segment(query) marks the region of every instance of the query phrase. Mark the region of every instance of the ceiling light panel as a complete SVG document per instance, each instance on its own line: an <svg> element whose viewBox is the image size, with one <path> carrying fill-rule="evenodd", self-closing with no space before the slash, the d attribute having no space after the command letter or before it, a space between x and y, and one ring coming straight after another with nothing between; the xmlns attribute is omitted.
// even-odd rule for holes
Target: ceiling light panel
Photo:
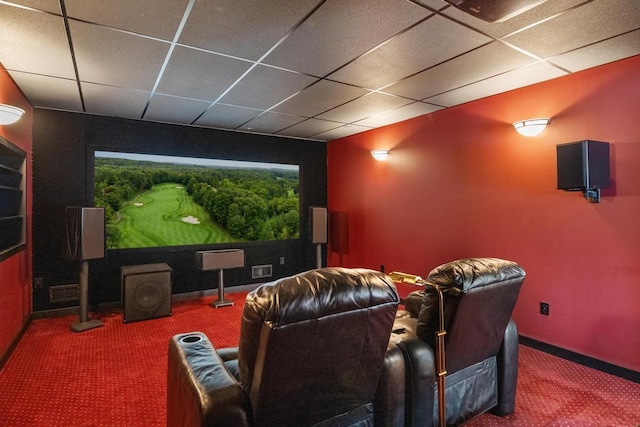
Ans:
<svg viewBox="0 0 640 427"><path fill-rule="evenodd" d="M379 47L371 51L329 76L331 79L373 89L376 89L394 82L477 47L490 42L491 39L439 16L434 16L415 27L395 37ZM434 34L438 34L437 42L428 40Z"/></svg>
<svg viewBox="0 0 640 427"><path fill-rule="evenodd" d="M407 26L417 22L429 15L429 11L408 1L379 1L343 0L334 2L326 2L306 21L298 28L272 53L265 59L265 63L317 76L324 76L340 67L403 30Z"/></svg>
<svg viewBox="0 0 640 427"><path fill-rule="evenodd" d="M159 6L155 2L143 1L117 0L102 1L66 0L65 5L69 18L82 20L97 24L160 38L172 41L188 4L188 0L175 0L164 2Z"/></svg>
<svg viewBox="0 0 640 427"><path fill-rule="evenodd" d="M75 75L63 18L46 13L21 9L0 3L0 61L6 69L65 78L75 78ZM24 28L32 30L25 34Z"/></svg>
<svg viewBox="0 0 640 427"><path fill-rule="evenodd" d="M147 91L151 91L169 49L168 43L129 34L99 26L87 24L71 20L70 27L77 61L80 80L84 81Z"/></svg>
<svg viewBox="0 0 640 427"><path fill-rule="evenodd" d="M194 46L213 51L248 59L257 60L284 36L316 6L317 0L281 0L259 1L216 0L218 1L200 1L196 2L178 43Z"/></svg>

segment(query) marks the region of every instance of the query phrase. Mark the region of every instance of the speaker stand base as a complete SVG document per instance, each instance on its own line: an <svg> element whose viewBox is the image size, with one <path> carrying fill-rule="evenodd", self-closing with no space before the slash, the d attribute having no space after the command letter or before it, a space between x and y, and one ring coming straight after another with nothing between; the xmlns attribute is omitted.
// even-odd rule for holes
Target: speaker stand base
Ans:
<svg viewBox="0 0 640 427"><path fill-rule="evenodd" d="M103 322L95 319L91 320L85 321L80 321L72 323L71 328L72 331L77 332L81 332L103 326Z"/></svg>
<svg viewBox="0 0 640 427"><path fill-rule="evenodd" d="M234 302L230 300L226 300L222 299L224 300L218 300L213 302L212 305L213 306L216 308L228 306L233 306L234 304Z"/></svg>

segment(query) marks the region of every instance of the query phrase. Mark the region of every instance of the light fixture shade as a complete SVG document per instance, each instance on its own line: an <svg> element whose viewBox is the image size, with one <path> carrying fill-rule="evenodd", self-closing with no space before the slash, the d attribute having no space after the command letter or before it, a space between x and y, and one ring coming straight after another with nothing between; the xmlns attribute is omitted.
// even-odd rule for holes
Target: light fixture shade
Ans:
<svg viewBox="0 0 640 427"><path fill-rule="evenodd" d="M546 118L537 118L533 119L528 119L512 123L517 132L524 136L530 137L535 136L541 133L546 127L550 123L550 119Z"/></svg>
<svg viewBox="0 0 640 427"><path fill-rule="evenodd" d="M5 104L0 104L0 125L6 125L13 124L21 118L25 111L20 108Z"/></svg>
<svg viewBox="0 0 640 427"><path fill-rule="evenodd" d="M373 158L379 161L383 161L387 158L389 154L389 150L385 149L381 149L377 150L372 150L371 152L371 156L372 154Z"/></svg>

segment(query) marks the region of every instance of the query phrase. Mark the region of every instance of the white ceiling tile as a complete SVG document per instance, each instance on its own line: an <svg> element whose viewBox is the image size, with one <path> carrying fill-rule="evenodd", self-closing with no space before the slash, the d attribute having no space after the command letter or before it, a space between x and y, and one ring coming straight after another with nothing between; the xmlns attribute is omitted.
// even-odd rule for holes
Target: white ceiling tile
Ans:
<svg viewBox="0 0 640 427"><path fill-rule="evenodd" d="M75 80L64 79L14 71L10 71L10 75L16 83L22 90L27 98L33 106L74 111L82 111L82 105L78 87Z"/></svg>
<svg viewBox="0 0 640 427"><path fill-rule="evenodd" d="M47 13L27 10L6 5L0 3L0 60L6 69L65 78L75 78L74 68L64 25L63 18ZM26 27L31 31L25 32Z"/></svg>
<svg viewBox="0 0 640 427"><path fill-rule="evenodd" d="M105 86L88 83L82 83L82 93L85 104L86 112L117 117L137 119L141 118L150 95L148 92L136 91L115 87Z"/></svg>
<svg viewBox="0 0 640 427"><path fill-rule="evenodd" d="M353 86L337 83L326 80L321 80L300 92L290 99L274 108L275 111L293 114L308 117L312 117L323 112L364 95L368 92L364 89L358 88Z"/></svg>
<svg viewBox="0 0 640 427"><path fill-rule="evenodd" d="M379 93L372 93L362 97L319 115L318 118L346 123L352 123L401 106L411 103L409 100Z"/></svg>
<svg viewBox="0 0 640 427"><path fill-rule="evenodd" d="M249 121L261 113L263 111L261 110L246 108L222 104L218 103L210 107L194 124L202 126L207 126L230 129L234 129Z"/></svg>
<svg viewBox="0 0 640 427"><path fill-rule="evenodd" d="M254 132L267 133L276 133L281 130L305 120L304 118L292 115L269 112L265 112L265 113L257 117L240 127L240 129Z"/></svg>
<svg viewBox="0 0 640 427"><path fill-rule="evenodd" d="M549 62L556 64L570 71L575 72L600 65L640 54L640 29L635 31L597 43L588 46L571 52L554 57L548 58Z"/></svg>
<svg viewBox="0 0 640 427"><path fill-rule="evenodd" d="M537 83L559 77L566 74L557 68L550 65L544 62L540 62L531 65L459 88L424 100L431 103L448 107L479 99L493 95Z"/></svg>
<svg viewBox="0 0 640 427"><path fill-rule="evenodd" d="M65 0L65 6L69 17L89 22L142 34L161 38L169 41L173 39L186 9L189 0L175 0L163 2L161 6L147 1L113 0L105 1Z"/></svg>
<svg viewBox="0 0 640 427"><path fill-rule="evenodd" d="M345 124L330 121L315 119L308 119L278 132L281 135L292 136L304 138L309 138L321 133L343 126Z"/></svg>
<svg viewBox="0 0 640 427"><path fill-rule="evenodd" d="M316 79L302 74L286 71L264 66L256 66L235 86L220 100L227 104L266 110L270 108L312 84Z"/></svg>
<svg viewBox="0 0 640 427"><path fill-rule="evenodd" d="M372 89L377 89L468 51L491 41L488 37L484 36L479 33L456 24L451 21L439 16L434 16L366 54L329 76L331 79ZM438 34L437 42L425 42L434 34Z"/></svg>
<svg viewBox="0 0 640 427"><path fill-rule="evenodd" d="M493 42L436 66L384 89L385 92L416 99L422 99L509 71L536 62L532 58L499 42Z"/></svg>
<svg viewBox="0 0 640 427"><path fill-rule="evenodd" d="M4 2L14 4L26 7L49 12L57 14L61 14L61 12L59 0L10 0Z"/></svg>
<svg viewBox="0 0 640 427"><path fill-rule="evenodd" d="M442 107L437 106L421 102L416 102L396 109L391 110L357 122L354 124L370 127L379 127L424 115L442 109Z"/></svg>
<svg viewBox="0 0 640 427"><path fill-rule="evenodd" d="M360 133L373 129L367 127L355 125L346 125L320 134L314 135L314 139L318 139L326 141L330 141Z"/></svg>
<svg viewBox="0 0 640 427"><path fill-rule="evenodd" d="M598 0L569 11L545 22L503 39L517 46L542 58L546 58L570 51L622 33L640 28L640 1L634 0Z"/></svg>
<svg viewBox="0 0 640 427"><path fill-rule="evenodd" d="M280 0L258 1L218 0L214 1L197 1L178 42L185 44L240 57L257 60L294 27L318 2L314 0Z"/></svg>
<svg viewBox="0 0 640 427"><path fill-rule="evenodd" d="M169 44L154 40L79 22L71 21L70 28L76 54L80 79L84 81L146 91L152 90L169 48Z"/></svg>
<svg viewBox="0 0 640 427"><path fill-rule="evenodd" d="M151 100L143 119L147 120L174 123L183 123L190 124L196 120L206 109L211 104L203 101L160 95L155 95Z"/></svg>
<svg viewBox="0 0 640 427"><path fill-rule="evenodd" d="M197 99L214 101L250 67L251 63L186 47L176 46L161 79L157 90L161 93Z"/></svg>
<svg viewBox="0 0 640 427"><path fill-rule="evenodd" d="M429 15L429 11L408 1L380 1L343 0L326 2L303 24L298 28L272 53L265 59L266 63L318 76L324 76L333 71L407 27Z"/></svg>

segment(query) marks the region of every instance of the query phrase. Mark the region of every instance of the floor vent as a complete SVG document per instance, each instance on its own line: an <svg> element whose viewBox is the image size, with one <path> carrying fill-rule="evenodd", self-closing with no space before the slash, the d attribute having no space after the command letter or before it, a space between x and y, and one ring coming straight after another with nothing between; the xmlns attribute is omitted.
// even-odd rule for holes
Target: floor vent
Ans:
<svg viewBox="0 0 640 427"><path fill-rule="evenodd" d="M49 287L50 297L50 303L66 302L71 301L79 301L79 284L67 284L65 285L58 285Z"/></svg>
<svg viewBox="0 0 640 427"><path fill-rule="evenodd" d="M252 266L252 277L253 279L258 278L264 278L271 277L272 275L272 265L259 265L257 266Z"/></svg>

